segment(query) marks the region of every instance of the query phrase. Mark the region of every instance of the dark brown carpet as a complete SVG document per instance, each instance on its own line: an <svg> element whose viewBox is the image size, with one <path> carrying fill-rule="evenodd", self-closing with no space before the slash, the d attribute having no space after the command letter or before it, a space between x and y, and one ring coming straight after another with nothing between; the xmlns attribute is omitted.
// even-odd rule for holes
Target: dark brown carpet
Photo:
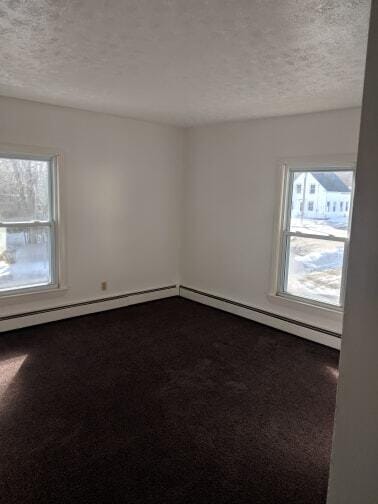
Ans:
<svg viewBox="0 0 378 504"><path fill-rule="evenodd" d="M0 501L8 504L57 503L202 504L321 504L325 504L334 410L338 356L337 352L235 316L179 298L172 298L103 313L53 323L0 335L0 362L2 395L0 399Z"/></svg>

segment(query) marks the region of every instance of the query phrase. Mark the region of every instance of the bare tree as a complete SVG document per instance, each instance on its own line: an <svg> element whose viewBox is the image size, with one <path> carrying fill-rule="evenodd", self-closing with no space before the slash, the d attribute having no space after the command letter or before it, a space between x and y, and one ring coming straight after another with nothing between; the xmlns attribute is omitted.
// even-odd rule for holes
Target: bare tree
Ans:
<svg viewBox="0 0 378 504"><path fill-rule="evenodd" d="M12 159L0 158L0 221L9 222L9 230L11 227L11 222L18 222L42 220L47 219L48 206L48 170L47 163L41 161L22 159ZM37 229L25 228L25 243L33 243L45 239L43 231Z"/></svg>

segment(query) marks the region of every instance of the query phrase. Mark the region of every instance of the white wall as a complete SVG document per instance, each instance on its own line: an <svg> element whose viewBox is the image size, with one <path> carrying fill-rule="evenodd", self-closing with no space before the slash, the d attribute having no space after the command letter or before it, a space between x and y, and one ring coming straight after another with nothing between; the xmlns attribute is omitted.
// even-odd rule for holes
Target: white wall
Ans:
<svg viewBox="0 0 378 504"><path fill-rule="evenodd" d="M100 114L0 97L0 142L52 148L64 154L63 186L66 227L68 290L62 293L0 301L1 316L178 283L180 272L182 284L238 301L272 312L337 332L341 332L341 314L314 310L306 306L300 307L289 301L277 301L267 296L271 288L273 247L275 242L274 221L277 208L280 179L279 159L356 153L360 111L356 109L281 118L256 120L180 130L172 127ZM108 280L108 292L102 292L99 287L102 280Z"/></svg>
<svg viewBox="0 0 378 504"><path fill-rule="evenodd" d="M332 331L341 332L342 314L311 309L306 306L300 308L289 301L270 299L267 295L271 288L273 252L276 237L274 227L279 194L280 178L279 160L298 157L320 157L324 159L335 155L356 154L357 149L360 114L359 108L346 110L297 116L226 123L218 125L191 128L186 133L184 182L185 194L183 221L183 239L181 257L182 284L312 324Z"/></svg>
<svg viewBox="0 0 378 504"><path fill-rule="evenodd" d="M63 153L62 176L66 230L67 271L69 288L65 293L37 295L30 301L30 296L15 300L0 301L0 316L117 294L169 285L178 282L178 270L180 183L182 160L182 131L177 128L112 116L0 97L0 142L51 148ZM108 281L108 289L105 293L99 289L102 280Z"/></svg>
<svg viewBox="0 0 378 504"><path fill-rule="evenodd" d="M343 340L340 365L340 377L338 386L334 441L329 484L328 504L377 504L378 500L378 322L378 200L377 195L378 177L378 2L373 1L372 5L361 128L352 233Z"/></svg>

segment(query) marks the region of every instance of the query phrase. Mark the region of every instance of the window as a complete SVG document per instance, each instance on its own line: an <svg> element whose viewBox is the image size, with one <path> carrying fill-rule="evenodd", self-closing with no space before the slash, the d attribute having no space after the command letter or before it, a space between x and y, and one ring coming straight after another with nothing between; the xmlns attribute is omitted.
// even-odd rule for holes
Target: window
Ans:
<svg viewBox="0 0 378 504"><path fill-rule="evenodd" d="M0 295L45 289L57 286L56 235L56 157L0 156Z"/></svg>
<svg viewBox="0 0 378 504"><path fill-rule="evenodd" d="M354 172L352 168L338 169L328 169L323 168L311 170L287 169L286 178L286 191L281 232L281 248L280 271L278 277L278 294L298 300L309 300L313 303L323 305L332 305L338 307L343 306L347 250L349 245L350 223L349 216L337 214L325 217L321 212L309 213L314 211L314 202L310 201L303 207L307 209L299 211L291 208L291 202L294 197L293 191L295 179L300 176L304 178L304 186L308 178L315 178L328 194L332 197L332 192L344 192L347 198L348 208L351 207L354 181ZM327 211L331 203L327 200ZM332 205L336 210L336 202Z"/></svg>
<svg viewBox="0 0 378 504"><path fill-rule="evenodd" d="M342 213L343 209L343 202L340 202L340 210Z"/></svg>
<svg viewBox="0 0 378 504"><path fill-rule="evenodd" d="M315 190L316 188L315 184L311 184L310 187L310 194L315 194Z"/></svg>
<svg viewBox="0 0 378 504"><path fill-rule="evenodd" d="M330 203L331 202L327 201L327 212L331 211L330 210Z"/></svg>
<svg viewBox="0 0 378 504"><path fill-rule="evenodd" d="M301 194L302 190L302 186L301 184L297 184L296 187L297 194Z"/></svg>
<svg viewBox="0 0 378 504"><path fill-rule="evenodd" d="M347 200L345 203L345 211L347 212L349 208L349 203Z"/></svg>
<svg viewBox="0 0 378 504"><path fill-rule="evenodd" d="M333 202L333 212L336 212L336 202Z"/></svg>

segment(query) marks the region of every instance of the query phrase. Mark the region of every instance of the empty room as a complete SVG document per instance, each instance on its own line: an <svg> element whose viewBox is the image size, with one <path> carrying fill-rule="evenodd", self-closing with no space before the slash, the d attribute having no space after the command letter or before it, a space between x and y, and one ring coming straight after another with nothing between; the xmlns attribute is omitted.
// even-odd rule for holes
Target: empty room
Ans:
<svg viewBox="0 0 378 504"><path fill-rule="evenodd" d="M378 329L378 0L0 0L0 502L5 504L96 503L167 504L378 504Z"/></svg>

